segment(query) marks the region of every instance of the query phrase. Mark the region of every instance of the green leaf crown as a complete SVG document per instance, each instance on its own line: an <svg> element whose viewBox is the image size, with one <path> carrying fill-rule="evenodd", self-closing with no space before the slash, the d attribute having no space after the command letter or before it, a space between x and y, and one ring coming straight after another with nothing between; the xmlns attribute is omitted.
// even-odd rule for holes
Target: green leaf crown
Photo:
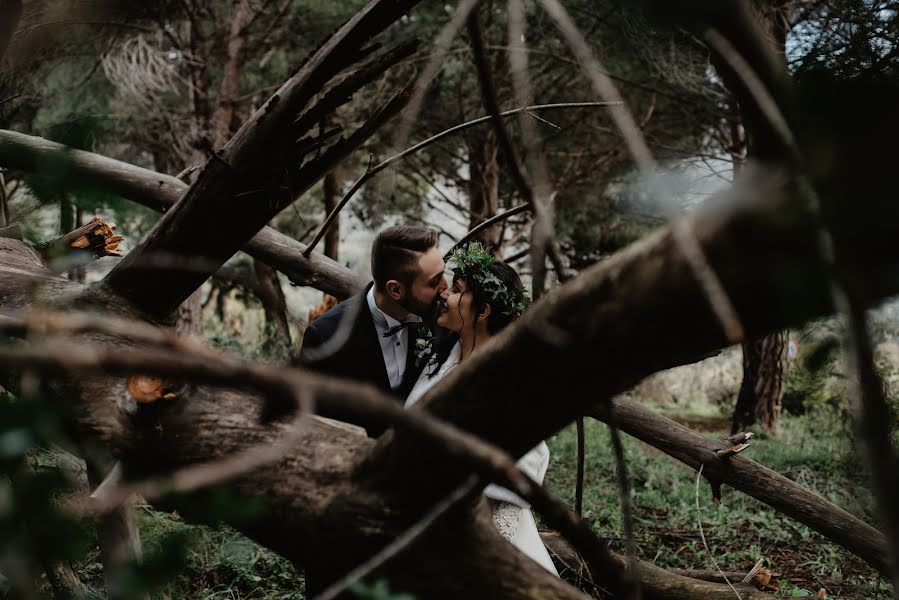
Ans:
<svg viewBox="0 0 899 600"><path fill-rule="evenodd" d="M454 263L452 270L454 283L460 279L464 279L475 295L486 300L493 309L513 319L518 318L527 308L532 301L525 290L511 288L494 274L491 269L496 263L496 259L481 242L471 242L464 247L454 250L450 256L450 261Z"/></svg>

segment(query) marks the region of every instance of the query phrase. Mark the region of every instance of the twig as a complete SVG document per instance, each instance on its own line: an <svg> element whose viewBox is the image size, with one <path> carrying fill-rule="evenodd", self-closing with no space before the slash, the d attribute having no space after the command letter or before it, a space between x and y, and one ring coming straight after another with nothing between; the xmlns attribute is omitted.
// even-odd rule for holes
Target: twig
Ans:
<svg viewBox="0 0 899 600"><path fill-rule="evenodd" d="M743 600L739 593L729 580L724 572L720 567L711 552L704 534L702 523L702 518L699 497L699 487L704 464L700 464L695 483L695 503L697 511L697 519L700 535L705 549L713 564L730 588L732 589L738 600Z"/></svg>
<svg viewBox="0 0 899 600"><path fill-rule="evenodd" d="M451 255L453 251L462 246L474 238L477 234L495 224L525 211L531 208L530 203L524 203L493 216L479 224L468 232L448 251L444 257L445 260Z"/></svg>
<svg viewBox="0 0 899 600"><path fill-rule="evenodd" d="M471 475L468 479L441 500L433 505L422 517L376 554L349 572L342 578L313 598L313 600L332 600L336 598L354 584L394 557L422 535L441 517L468 497L475 488L479 481L478 477Z"/></svg>
<svg viewBox="0 0 899 600"><path fill-rule="evenodd" d="M557 130L561 131L562 129L561 127L547 120L542 118L535 114L531 112L525 113L538 121L539 121Z"/></svg>
<svg viewBox="0 0 899 600"><path fill-rule="evenodd" d="M324 236L330 224L358 190L372 177L381 171L412 154L434 143L447 136L488 121L492 117L488 115L452 127L426 139L366 170L355 182L328 216L322 227L304 251L304 255L308 257L318 243ZM526 106L501 112L499 116L506 117L529 111L570 108L580 108L602 106L610 106L608 102L586 102L582 103L561 103Z"/></svg>

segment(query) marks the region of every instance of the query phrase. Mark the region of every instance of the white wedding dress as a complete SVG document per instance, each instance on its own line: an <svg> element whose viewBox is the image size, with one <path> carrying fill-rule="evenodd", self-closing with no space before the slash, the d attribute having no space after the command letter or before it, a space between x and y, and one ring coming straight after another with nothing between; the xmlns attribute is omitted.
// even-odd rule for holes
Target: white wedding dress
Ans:
<svg viewBox="0 0 899 600"><path fill-rule="evenodd" d="M490 501L494 523L502 535L528 556L550 572L559 575L541 539L529 504L509 490L491 483L484 489L484 494ZM459 364L461 357L461 344L457 342L444 362L435 374L429 377L427 366L406 398L405 407L410 407L450 371ZM542 440L538 445L526 454L518 461L517 466L538 484L542 484L549 462L549 449Z"/></svg>

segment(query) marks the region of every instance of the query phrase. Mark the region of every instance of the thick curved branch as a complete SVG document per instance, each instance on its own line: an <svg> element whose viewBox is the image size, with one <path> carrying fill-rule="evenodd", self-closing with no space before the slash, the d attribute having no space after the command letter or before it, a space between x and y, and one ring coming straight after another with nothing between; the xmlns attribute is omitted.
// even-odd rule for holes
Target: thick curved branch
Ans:
<svg viewBox="0 0 899 600"><path fill-rule="evenodd" d="M174 205L187 189L187 184L174 177L86 151L76 150L42 138L9 131L0 131L0 164L41 176L56 176L61 169L70 180L90 184L132 200L159 212L164 212ZM356 293L364 287L365 281L349 269L319 253L305 254L307 246L269 227L263 227L242 249L249 254L283 273L296 285L309 285L340 298L345 298Z"/></svg>

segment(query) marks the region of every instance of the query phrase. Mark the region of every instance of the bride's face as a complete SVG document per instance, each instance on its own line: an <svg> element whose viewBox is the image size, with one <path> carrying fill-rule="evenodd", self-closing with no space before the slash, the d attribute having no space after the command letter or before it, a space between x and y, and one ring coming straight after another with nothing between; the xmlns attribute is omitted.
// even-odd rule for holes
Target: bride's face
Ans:
<svg viewBox="0 0 899 600"><path fill-rule="evenodd" d="M472 307L473 294L468 291L467 283L460 279L455 282L440 295L444 302L438 315L437 324L446 329L459 333L465 328L473 328L477 317Z"/></svg>

